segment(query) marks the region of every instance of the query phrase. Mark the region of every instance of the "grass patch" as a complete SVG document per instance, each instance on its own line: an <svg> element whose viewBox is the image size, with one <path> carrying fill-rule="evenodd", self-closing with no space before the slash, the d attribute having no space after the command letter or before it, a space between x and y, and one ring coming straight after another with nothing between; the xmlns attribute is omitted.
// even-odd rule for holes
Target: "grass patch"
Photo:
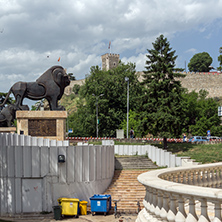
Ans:
<svg viewBox="0 0 222 222"><path fill-rule="evenodd" d="M167 143L168 149L167 147L167 151L177 155L178 156L187 156L194 160L203 164L206 163L211 163L222 162L222 143L214 144L203 144L183 143ZM124 142L119 141L115 141L115 145L144 145L144 143L139 143L141 142L136 143ZM163 149L163 143L159 143L157 144L150 144L159 148ZM101 145L101 142L92 142L92 144L97 145Z"/></svg>
<svg viewBox="0 0 222 222"><path fill-rule="evenodd" d="M221 162L222 160L222 144L194 144L192 148L184 152L179 152L178 151L177 156L188 156L194 159L198 162L205 163L212 163Z"/></svg>
<svg viewBox="0 0 222 222"><path fill-rule="evenodd" d="M166 144L168 145L167 151L169 151L178 156L187 156L191 158L191 159L195 159L197 162L206 163L210 163L221 162L222 160L222 143L214 144L201 144L183 143L170 143ZM160 147L159 143L157 146L160 148L162 148L162 146Z"/></svg>

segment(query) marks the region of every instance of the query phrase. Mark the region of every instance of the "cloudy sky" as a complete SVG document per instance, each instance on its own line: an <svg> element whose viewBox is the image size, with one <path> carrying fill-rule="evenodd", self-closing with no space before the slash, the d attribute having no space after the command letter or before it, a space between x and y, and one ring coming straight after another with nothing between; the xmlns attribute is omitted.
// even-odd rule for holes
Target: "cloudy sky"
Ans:
<svg viewBox="0 0 222 222"><path fill-rule="evenodd" d="M60 64L69 72L73 72L76 79L83 79L89 72L90 67L94 65L101 65L101 55L110 52L108 48L109 42L111 40L111 53L115 53L120 54L120 59L124 62L131 62L136 63L137 71L143 71L145 63L147 50L152 48L152 43L162 33L169 41L171 46L178 56L177 63L177 67L183 68L187 65L194 54L201 52L208 52L213 59L213 67L219 66L217 58L219 55L219 49L222 45L222 0L117 0L109 0L107 1L97 0L0 0L0 92L7 92L13 83L20 81L33 81L52 65ZM59 57L62 59L58 62Z"/></svg>

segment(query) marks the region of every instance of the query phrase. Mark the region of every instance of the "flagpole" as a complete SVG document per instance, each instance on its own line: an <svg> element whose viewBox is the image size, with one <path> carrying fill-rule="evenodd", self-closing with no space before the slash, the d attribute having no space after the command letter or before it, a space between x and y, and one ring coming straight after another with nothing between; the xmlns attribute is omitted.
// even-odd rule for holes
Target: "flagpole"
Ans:
<svg viewBox="0 0 222 222"><path fill-rule="evenodd" d="M110 49L110 55L111 53L111 41L109 41L109 45L108 49Z"/></svg>

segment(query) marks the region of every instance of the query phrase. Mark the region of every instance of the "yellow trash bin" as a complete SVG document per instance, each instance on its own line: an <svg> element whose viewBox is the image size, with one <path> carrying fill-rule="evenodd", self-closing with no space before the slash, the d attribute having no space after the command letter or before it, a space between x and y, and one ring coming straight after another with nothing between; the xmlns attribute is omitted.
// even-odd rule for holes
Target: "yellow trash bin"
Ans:
<svg viewBox="0 0 222 222"><path fill-rule="evenodd" d="M83 215L87 215L87 203L89 202L85 201L80 201L79 204L80 210L80 214Z"/></svg>
<svg viewBox="0 0 222 222"><path fill-rule="evenodd" d="M79 199L73 198L59 198L58 201L62 208L62 213L60 214L65 215L77 215L78 217L78 209L79 203Z"/></svg>

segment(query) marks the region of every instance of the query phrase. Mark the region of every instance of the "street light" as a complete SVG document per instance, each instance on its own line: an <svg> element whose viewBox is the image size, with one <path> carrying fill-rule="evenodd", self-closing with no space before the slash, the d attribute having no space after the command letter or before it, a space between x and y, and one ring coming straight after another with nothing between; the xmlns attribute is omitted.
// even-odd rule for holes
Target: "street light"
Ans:
<svg viewBox="0 0 222 222"><path fill-rule="evenodd" d="M96 97L96 125L97 139L98 137L98 130L99 132L98 127L98 101L99 97L103 96L105 94L99 94L101 95L97 96L95 94L91 94Z"/></svg>
<svg viewBox="0 0 222 222"><path fill-rule="evenodd" d="M127 82L127 140L128 138L128 134L129 120L129 78L127 77L125 77L125 81Z"/></svg>
<svg viewBox="0 0 222 222"><path fill-rule="evenodd" d="M69 114L70 110L68 110L67 113L67 136L69 136Z"/></svg>

